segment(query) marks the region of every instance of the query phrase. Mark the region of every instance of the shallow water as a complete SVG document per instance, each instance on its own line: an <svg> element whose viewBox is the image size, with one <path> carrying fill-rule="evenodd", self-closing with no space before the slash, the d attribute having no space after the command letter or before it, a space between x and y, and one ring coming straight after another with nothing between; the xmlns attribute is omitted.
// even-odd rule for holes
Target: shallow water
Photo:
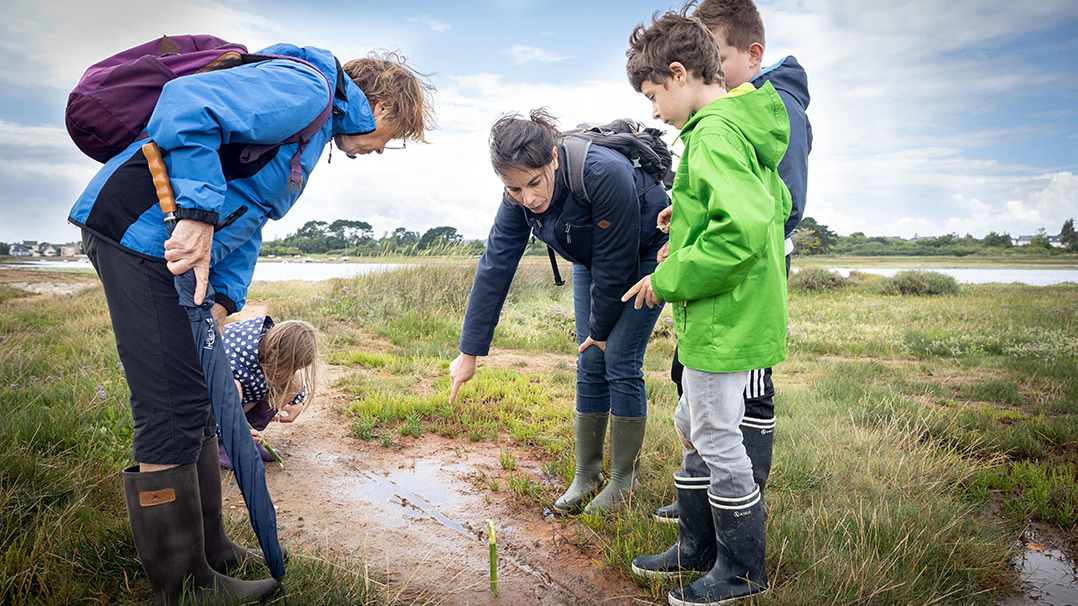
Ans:
<svg viewBox="0 0 1078 606"><path fill-rule="evenodd" d="M1078 269L1042 268L957 268L915 267L844 267L830 266L825 269L837 272L845 277L852 271L886 276L890 277L901 271L913 269L920 271L931 271L951 276L958 282L963 284L1018 283L1036 286L1044 286L1069 282L1078 283ZM793 271L798 270L794 266Z"/></svg>
<svg viewBox="0 0 1078 606"><path fill-rule="evenodd" d="M1018 283L1036 286L1043 286L1070 282L1078 283L1078 269L1061 268L1057 266L1018 268L875 267L855 267L829 266L825 268L847 277L851 271L888 276L910 269L939 272L954 277L959 283L970 284L1003 283ZM262 259L255 266L254 281L283 281L287 280L320 281L335 278L346 278L387 271L410 266L405 263L308 262L296 261L273 261ZM16 268L20 267L58 269L93 268L88 260L38 260L17 264L1 264L6 268ZM795 265L791 270L795 272L800 269Z"/></svg>
<svg viewBox="0 0 1078 606"><path fill-rule="evenodd" d="M1013 596L998 602L996 606L1022 606L1033 604L1040 606L1078 606L1078 563L1059 550L1045 548L1035 543L1027 543L1020 546L1021 552L1014 563L1020 574L1024 595Z"/></svg>

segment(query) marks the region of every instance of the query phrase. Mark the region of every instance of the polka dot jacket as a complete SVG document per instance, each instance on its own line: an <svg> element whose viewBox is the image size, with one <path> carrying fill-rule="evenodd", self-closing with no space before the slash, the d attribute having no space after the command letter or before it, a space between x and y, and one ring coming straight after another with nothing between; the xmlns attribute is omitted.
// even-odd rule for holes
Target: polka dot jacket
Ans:
<svg viewBox="0 0 1078 606"><path fill-rule="evenodd" d="M269 316L261 316L249 320L231 323L225 326L223 336L229 363L234 377L241 385L243 406L259 402L268 397L269 389L258 359L258 347L261 337L275 324ZM302 402L307 394L305 386L290 404L296 404Z"/></svg>

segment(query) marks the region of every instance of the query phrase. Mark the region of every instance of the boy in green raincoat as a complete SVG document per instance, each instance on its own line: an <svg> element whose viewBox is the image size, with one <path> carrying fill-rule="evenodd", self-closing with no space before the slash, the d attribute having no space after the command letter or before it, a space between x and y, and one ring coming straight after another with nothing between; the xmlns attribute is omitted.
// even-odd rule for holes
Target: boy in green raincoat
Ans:
<svg viewBox="0 0 1078 606"><path fill-rule="evenodd" d="M756 89L750 82L726 91L717 43L702 23L682 15L667 12L649 27L637 26L631 37L627 72L632 85L652 102L655 117L679 129L684 148L672 190L673 212L670 224L669 257L625 294L624 300L636 297L636 305L671 302L680 358L686 368L683 378L684 393L675 412L675 427L683 443L683 465L674 476L680 510L678 543L662 554L637 557L633 562L634 573L651 578L673 578L690 571L707 573L693 583L672 590L670 604L715 604L765 590L769 586L764 565L764 505L739 428L744 412L744 392L751 370L773 366L785 358L786 294L783 226L791 211L791 196L776 171L789 141L789 120L781 99L769 82Z"/></svg>

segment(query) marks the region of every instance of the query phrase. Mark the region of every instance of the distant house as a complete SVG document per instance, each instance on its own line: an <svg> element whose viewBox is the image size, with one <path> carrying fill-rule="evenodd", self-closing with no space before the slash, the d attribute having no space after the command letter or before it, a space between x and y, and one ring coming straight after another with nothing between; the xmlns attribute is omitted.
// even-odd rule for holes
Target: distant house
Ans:
<svg viewBox="0 0 1078 606"><path fill-rule="evenodd" d="M1056 235L1036 234L1034 235L1024 235L1013 237L1012 241L1015 246L1026 246L1030 244L1033 239L1039 236L1046 238L1052 247L1062 247L1064 246L1061 235Z"/></svg>
<svg viewBox="0 0 1078 606"><path fill-rule="evenodd" d="M59 245L60 255L64 257L73 257L81 254L82 250L81 242L75 242Z"/></svg>
<svg viewBox="0 0 1078 606"><path fill-rule="evenodd" d="M14 257L30 257L33 255L33 251L24 244L20 243L13 243L10 248L10 255Z"/></svg>

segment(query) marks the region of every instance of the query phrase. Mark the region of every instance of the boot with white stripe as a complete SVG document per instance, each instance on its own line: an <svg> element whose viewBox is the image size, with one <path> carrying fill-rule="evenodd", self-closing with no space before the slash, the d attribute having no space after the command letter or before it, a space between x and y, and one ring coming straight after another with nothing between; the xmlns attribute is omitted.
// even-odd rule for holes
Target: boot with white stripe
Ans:
<svg viewBox="0 0 1078 606"><path fill-rule="evenodd" d="M681 514L675 521L679 524L678 538L673 546L661 554L635 557L631 564L633 573L642 577L666 580L675 579L684 574L702 574L714 566L716 550L712 516L708 498L709 477L694 477L682 476L679 471L674 477Z"/></svg>
<svg viewBox="0 0 1078 606"><path fill-rule="evenodd" d="M773 440L776 423L774 416L768 419L752 417L745 415L739 428L743 435L743 443L752 464L753 478L763 493L772 465Z"/></svg>
<svg viewBox="0 0 1078 606"><path fill-rule="evenodd" d="M764 563L765 541L764 506L758 486L751 494L737 498L722 498L708 492L715 531L717 554L715 565L707 574L686 586L674 589L667 595L670 606L692 606L725 604L738 599L765 591L769 586Z"/></svg>

